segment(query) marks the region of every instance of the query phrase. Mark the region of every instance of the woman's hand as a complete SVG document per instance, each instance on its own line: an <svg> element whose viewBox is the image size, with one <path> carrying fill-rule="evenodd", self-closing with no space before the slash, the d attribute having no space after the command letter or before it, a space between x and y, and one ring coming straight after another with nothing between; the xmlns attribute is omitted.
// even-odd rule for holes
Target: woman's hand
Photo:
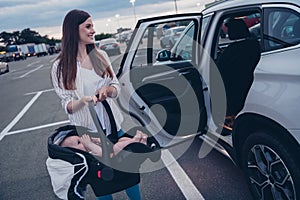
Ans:
<svg viewBox="0 0 300 200"><path fill-rule="evenodd" d="M95 103L94 98L95 98L97 97L89 96L83 96L80 100L79 99L80 103L86 106L88 106L88 104L90 101L94 101L94 105Z"/></svg>
<svg viewBox="0 0 300 200"><path fill-rule="evenodd" d="M67 110L69 114L75 113L76 112L80 109L85 106L88 106L88 103L91 101L95 102L94 103L95 106L97 102L97 97L95 96L83 96L81 99L77 100L70 101L67 106Z"/></svg>
<svg viewBox="0 0 300 200"><path fill-rule="evenodd" d="M101 88L96 91L96 96L98 97L98 101L102 101L107 100L105 99L109 96L108 95L109 86L102 86Z"/></svg>
<svg viewBox="0 0 300 200"><path fill-rule="evenodd" d="M93 102L95 106L98 100L98 99L95 95L93 96L83 96L80 100L81 103L87 106L89 105L87 104L91 101L93 101Z"/></svg>
<svg viewBox="0 0 300 200"><path fill-rule="evenodd" d="M111 86L104 86L106 85L103 86L96 91L96 96L98 99L98 101L103 101L107 99L107 97L114 97L116 92L116 91L115 87Z"/></svg>

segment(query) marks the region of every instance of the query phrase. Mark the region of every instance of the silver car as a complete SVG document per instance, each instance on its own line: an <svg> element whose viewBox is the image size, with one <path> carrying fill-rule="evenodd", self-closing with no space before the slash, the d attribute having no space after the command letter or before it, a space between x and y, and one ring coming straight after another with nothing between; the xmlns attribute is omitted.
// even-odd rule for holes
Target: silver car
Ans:
<svg viewBox="0 0 300 200"><path fill-rule="evenodd" d="M180 36L182 32L185 28L185 26L175 26L177 27L172 27L166 30L165 29L165 34L160 39L160 44L162 48L166 48L167 47L172 48L173 46L176 42Z"/></svg>
<svg viewBox="0 0 300 200"><path fill-rule="evenodd" d="M154 136L158 143L158 148L167 148L198 136L213 147L231 158L245 173L254 199L300 199L300 108L299 104L300 98L300 0L240 0L238 1L222 1L208 7L201 12L151 18L139 21L133 34L134 39L123 59L118 75L123 90L119 98L119 105L131 115ZM155 37L150 37L156 28L168 23L189 24L170 50L163 49L160 44L160 40ZM258 17L258 23L251 27L246 26L244 19L253 14ZM225 37L221 33L223 24L229 29ZM200 155L204 156L209 152L209 148L203 147ZM148 32L147 40L140 44L144 32Z"/></svg>
<svg viewBox="0 0 300 200"><path fill-rule="evenodd" d="M103 39L96 43L97 47L101 48L100 49L105 51L109 56L116 55L117 55L121 54L120 45L116 40L115 38L105 38L107 39Z"/></svg>
<svg viewBox="0 0 300 200"><path fill-rule="evenodd" d="M6 73L9 72L9 68L8 63L4 62L0 62L0 74Z"/></svg>

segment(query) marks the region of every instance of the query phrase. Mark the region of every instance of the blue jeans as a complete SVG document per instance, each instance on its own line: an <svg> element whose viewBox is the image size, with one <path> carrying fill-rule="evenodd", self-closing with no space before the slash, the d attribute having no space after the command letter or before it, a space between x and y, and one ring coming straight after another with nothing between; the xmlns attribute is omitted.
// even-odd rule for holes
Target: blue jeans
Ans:
<svg viewBox="0 0 300 200"><path fill-rule="evenodd" d="M139 184L135 185L125 190L127 195L128 196L130 200L141 200L141 196L139 186ZM97 197L97 200L113 200L113 198L111 194L108 195Z"/></svg>
<svg viewBox="0 0 300 200"><path fill-rule="evenodd" d="M123 130L121 128L118 132L118 137L120 138L121 137L125 134Z"/></svg>

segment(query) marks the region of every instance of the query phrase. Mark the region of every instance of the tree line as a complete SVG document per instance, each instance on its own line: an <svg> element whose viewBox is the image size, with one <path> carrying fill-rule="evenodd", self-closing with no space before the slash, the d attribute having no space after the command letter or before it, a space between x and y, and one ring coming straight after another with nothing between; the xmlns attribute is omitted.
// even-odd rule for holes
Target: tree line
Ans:
<svg viewBox="0 0 300 200"><path fill-rule="evenodd" d="M21 31L8 32L4 31L0 33L0 42L4 43L6 45L16 45L30 43L34 43L36 44L41 43L45 43L50 45L54 45L56 42L60 42L61 41L53 38L49 39L48 35L42 36L37 32L28 28L27 28Z"/></svg>
<svg viewBox="0 0 300 200"><path fill-rule="evenodd" d="M52 36L51 40L48 35L42 36L37 32L28 28L25 29L21 31L8 32L4 31L0 33L0 42L5 44L5 46L10 45L15 45L31 43L40 44L38 43L43 43L51 45L55 45L55 43L61 42L61 40L55 39ZM99 40L113 36L110 34L100 33L102 34L95 35L95 39L98 40Z"/></svg>

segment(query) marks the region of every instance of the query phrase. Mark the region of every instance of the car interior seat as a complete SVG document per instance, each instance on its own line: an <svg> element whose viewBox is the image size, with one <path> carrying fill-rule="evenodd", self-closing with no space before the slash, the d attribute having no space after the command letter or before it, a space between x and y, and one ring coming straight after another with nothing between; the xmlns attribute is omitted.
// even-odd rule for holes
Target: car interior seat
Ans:
<svg viewBox="0 0 300 200"><path fill-rule="evenodd" d="M224 85L225 89L227 102L226 117L232 116L236 116L243 107L246 98L254 78L253 73L260 59L260 45L256 38L250 37L250 33L248 28L246 24L243 19L235 19L231 18L226 24L228 31L228 36L230 40L235 40L228 46L224 50L217 59L216 63L220 73L223 80Z"/></svg>

